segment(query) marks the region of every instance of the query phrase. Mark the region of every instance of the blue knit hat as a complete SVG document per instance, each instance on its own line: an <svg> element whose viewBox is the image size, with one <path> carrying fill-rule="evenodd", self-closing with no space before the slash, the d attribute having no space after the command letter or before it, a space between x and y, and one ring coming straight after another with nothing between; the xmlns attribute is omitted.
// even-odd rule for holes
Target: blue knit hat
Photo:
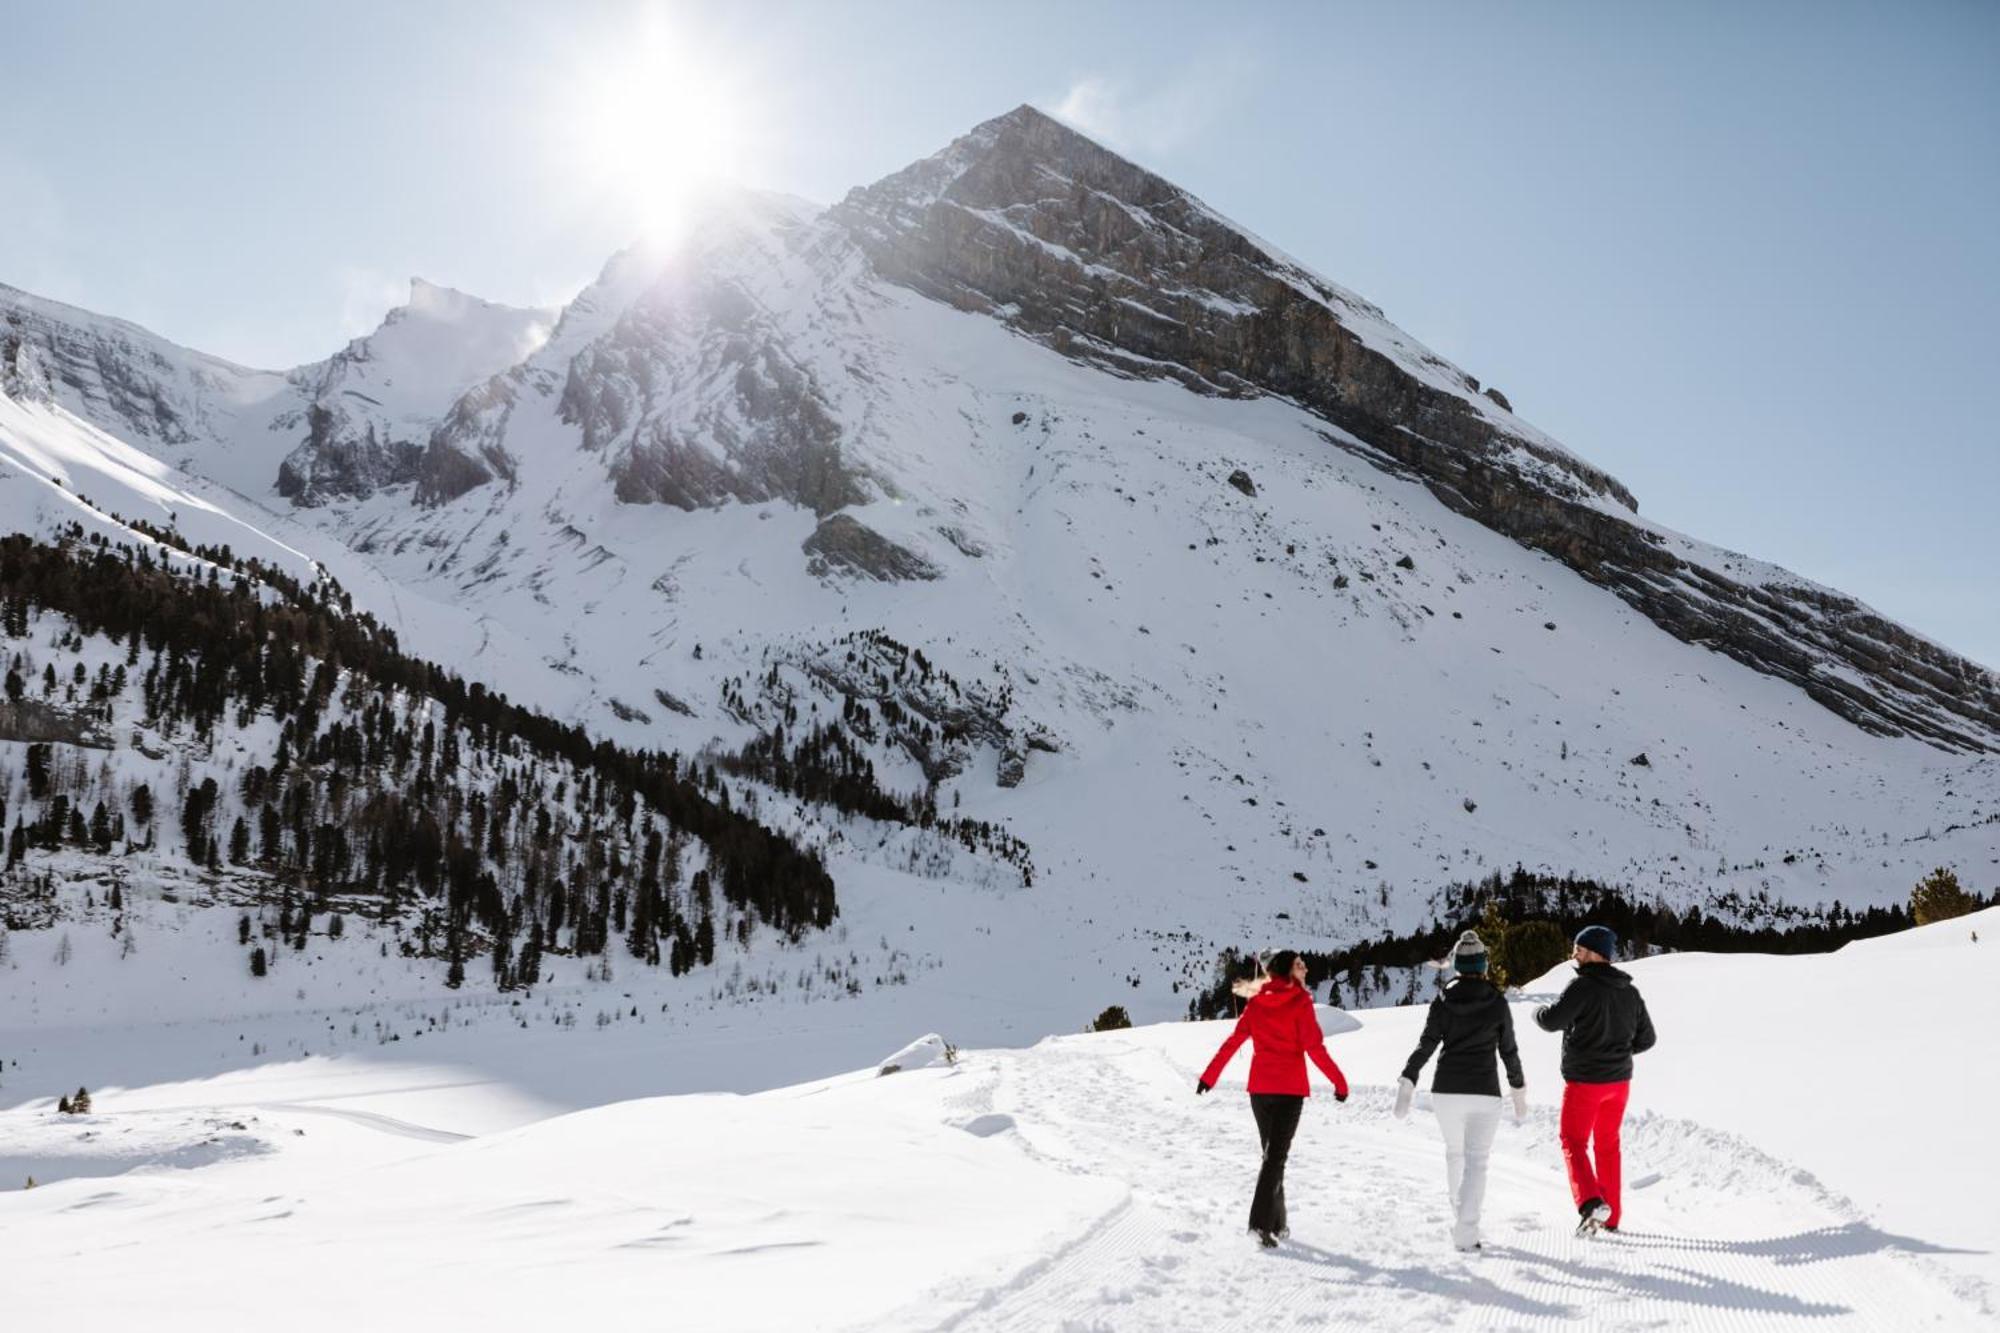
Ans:
<svg viewBox="0 0 2000 1333"><path fill-rule="evenodd" d="M1618 943L1615 933L1607 927L1600 925L1590 925L1579 931L1574 940L1575 944L1598 954L1608 959L1615 957Z"/></svg>

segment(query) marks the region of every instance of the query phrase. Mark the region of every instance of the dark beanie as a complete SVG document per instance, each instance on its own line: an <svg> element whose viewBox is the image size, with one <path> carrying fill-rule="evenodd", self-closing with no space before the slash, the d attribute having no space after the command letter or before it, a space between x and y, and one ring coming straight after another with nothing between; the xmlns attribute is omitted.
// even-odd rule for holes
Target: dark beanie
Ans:
<svg viewBox="0 0 2000 1333"><path fill-rule="evenodd" d="M1453 950L1452 958L1456 970L1461 973L1484 974L1488 965L1487 949L1475 931L1468 929L1462 933Z"/></svg>
<svg viewBox="0 0 2000 1333"><path fill-rule="evenodd" d="M1607 959L1615 958L1618 941L1616 935L1609 928L1602 925L1590 925L1579 931L1574 940L1575 944L1599 954Z"/></svg>

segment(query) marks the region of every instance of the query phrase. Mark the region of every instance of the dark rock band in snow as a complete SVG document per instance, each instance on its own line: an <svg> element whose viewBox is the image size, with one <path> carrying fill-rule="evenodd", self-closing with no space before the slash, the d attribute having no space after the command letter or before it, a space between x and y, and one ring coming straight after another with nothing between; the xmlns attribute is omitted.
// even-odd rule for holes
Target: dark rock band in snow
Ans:
<svg viewBox="0 0 2000 1333"><path fill-rule="evenodd" d="M1535 1023L1545 1031L1562 1033L1560 1140L1581 1236L1619 1229L1622 1217L1620 1135L1636 1055L1653 1047L1656 1035L1642 997L1628 974L1611 965L1618 943L1610 928L1593 924L1574 939L1575 977L1556 1000L1535 1010ZM1449 959L1454 975L1430 1006L1422 1034L1399 1077L1394 1115L1407 1117L1423 1066L1437 1054L1431 1101L1445 1144L1453 1245L1462 1252L1478 1251L1487 1169L1504 1102L1496 1064L1504 1065L1514 1121L1526 1120L1526 1089L1509 1004L1487 975L1487 949L1475 930L1460 936ZM1247 1223L1263 1247L1275 1247L1288 1232L1283 1175L1305 1098L1310 1095L1306 1061L1320 1068L1342 1103L1350 1095L1346 1078L1328 1052L1314 1009L1306 960L1292 950L1270 954L1263 977L1237 984L1245 1005L1236 1025L1196 1084L1197 1095L1213 1091L1228 1063L1246 1041L1254 1046L1248 1088L1263 1155Z"/></svg>

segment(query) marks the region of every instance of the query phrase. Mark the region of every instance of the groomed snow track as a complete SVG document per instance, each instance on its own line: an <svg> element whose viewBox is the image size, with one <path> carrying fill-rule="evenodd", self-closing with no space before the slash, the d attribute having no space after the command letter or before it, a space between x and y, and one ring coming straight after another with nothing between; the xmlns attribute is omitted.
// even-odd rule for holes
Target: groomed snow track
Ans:
<svg viewBox="0 0 2000 1333"><path fill-rule="evenodd" d="M1738 1140L1671 1117L1639 1116L1626 1128L1627 1218L1622 1235L1577 1239L1555 1145L1554 1109L1540 1105L1523 1126L1503 1125L1490 1176L1483 1253L1461 1257L1448 1246L1441 1145L1424 1096L1407 1123L1392 1119L1387 1089L1362 1087L1342 1106L1322 1089L1308 1108L1287 1173L1292 1237L1275 1252L1261 1253L1243 1228L1256 1162L1255 1134L1240 1086L1197 1101L1191 1088L1197 1069L1152 1044L1099 1039L981 1057L976 1086L959 1099L967 1116L1011 1116L1022 1148L1045 1166L1124 1181L1129 1200L1041 1261L960 1298L947 1314L932 1300L888 1325L975 1333L1240 1328L1769 1329L1791 1325L1880 1329L1985 1327L1995 1312L1988 1292L1923 1260L1936 1246L1873 1228L1814 1180Z"/></svg>

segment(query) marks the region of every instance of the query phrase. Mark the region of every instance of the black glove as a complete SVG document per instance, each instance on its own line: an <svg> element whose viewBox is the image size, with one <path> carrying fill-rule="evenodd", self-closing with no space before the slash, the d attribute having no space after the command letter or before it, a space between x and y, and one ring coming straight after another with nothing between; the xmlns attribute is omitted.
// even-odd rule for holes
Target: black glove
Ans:
<svg viewBox="0 0 2000 1333"><path fill-rule="evenodd" d="M1212 1085L1202 1080L1198 1079L1196 1083L1196 1089L1197 1095L1205 1094L1212 1090Z"/></svg>

